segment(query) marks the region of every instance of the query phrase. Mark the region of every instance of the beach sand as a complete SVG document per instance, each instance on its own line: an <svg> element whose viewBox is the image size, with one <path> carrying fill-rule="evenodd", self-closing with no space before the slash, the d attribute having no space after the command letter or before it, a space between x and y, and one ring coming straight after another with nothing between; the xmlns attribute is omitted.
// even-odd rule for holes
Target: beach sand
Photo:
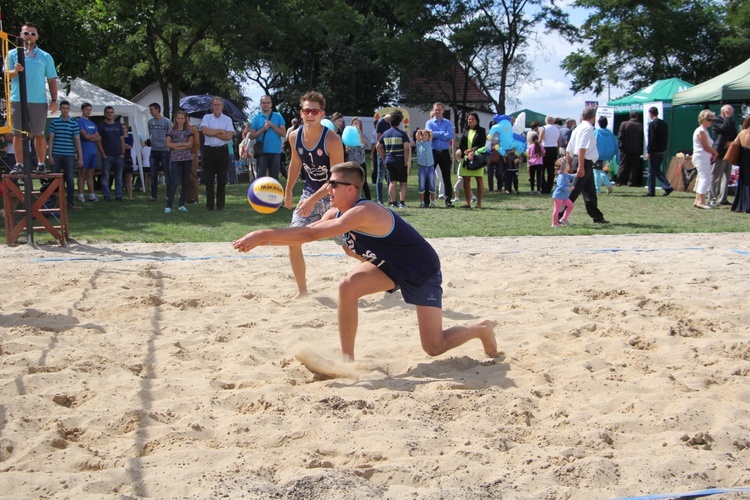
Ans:
<svg viewBox="0 0 750 500"><path fill-rule="evenodd" d="M325 379L306 369L299 358L339 365L336 306L338 281L357 264L330 241L305 246L310 297L291 301L296 289L284 248L266 247L239 255L230 244L110 244L0 248L4 271L0 313L0 492L3 498L185 497L358 499L379 498L603 498L750 485L750 234L663 235L439 239L432 241L442 260L445 327L493 318L502 356L489 360L476 340L433 359L421 350L414 307L404 303L399 293L374 295L361 300L355 364L344 367L339 378Z"/></svg>

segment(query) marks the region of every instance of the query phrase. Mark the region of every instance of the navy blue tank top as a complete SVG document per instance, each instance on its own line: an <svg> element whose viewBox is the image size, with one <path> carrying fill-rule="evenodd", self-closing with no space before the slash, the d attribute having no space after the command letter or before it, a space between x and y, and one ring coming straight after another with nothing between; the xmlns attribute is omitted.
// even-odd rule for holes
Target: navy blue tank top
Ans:
<svg viewBox="0 0 750 500"><path fill-rule="evenodd" d="M304 143L303 136L306 130L304 126L298 129L295 146L301 161L305 179L304 192L313 193L319 190L327 181L329 177L330 167L330 158L325 146L327 134L330 130L324 126L322 128L323 132L316 146L312 149L307 149Z"/></svg>
<svg viewBox="0 0 750 500"><path fill-rule="evenodd" d="M440 271L440 263L438 255L430 244L410 225L399 216L383 206L382 210L387 210L393 220L391 231L386 236L377 236L356 231L351 231L344 234L347 246L358 255L379 268L395 283L405 281L420 285L427 279ZM364 199L359 199L354 205L374 202ZM340 211L337 216L341 215Z"/></svg>

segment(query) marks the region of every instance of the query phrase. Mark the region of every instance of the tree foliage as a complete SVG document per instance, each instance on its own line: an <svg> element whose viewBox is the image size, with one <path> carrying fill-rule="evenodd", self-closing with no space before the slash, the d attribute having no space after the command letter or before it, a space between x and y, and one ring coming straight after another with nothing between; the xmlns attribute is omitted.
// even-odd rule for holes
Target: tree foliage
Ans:
<svg viewBox="0 0 750 500"><path fill-rule="evenodd" d="M712 0L577 0L575 5L589 9L592 13L575 36L569 36L570 41L583 43L587 46L565 57L562 67L573 79L572 89L575 93L592 90L599 95L608 84L634 91L659 79L678 77L693 83L700 83L732 67L745 59L747 52L723 50L722 45L734 43L746 46L747 39L724 40L731 32L727 30L727 7ZM747 2L732 0L737 10L747 10Z"/></svg>
<svg viewBox="0 0 750 500"><path fill-rule="evenodd" d="M477 64L473 64L471 74L487 93L493 88L498 90L498 98L495 102L498 112L505 113L505 105L519 89L524 82L533 78L533 70L525 52L529 47L536 30L543 26L546 31L567 29L568 25L568 15L553 1L549 2L541 0L477 0L476 8L481 13L480 22L486 23L488 35L486 39L489 44L495 44L496 51L488 51L484 59L480 57ZM492 61L498 66L493 68Z"/></svg>
<svg viewBox="0 0 750 500"><path fill-rule="evenodd" d="M327 97L329 111L369 115L375 108L398 102L415 71L425 77L455 79L454 64L458 64L492 100L500 113L525 81L534 77L526 56L533 33L541 24L552 30L565 25L566 15L550 0L369 0L256 0L251 3L234 0L57 0L52 10L47 3L13 3L4 17L37 21L43 36L41 45L52 48L62 76L84 78L121 95L133 95L154 81L161 85L164 115L177 106L180 92L222 94L244 107L246 100L241 91L243 81L251 80L266 91L287 115L295 114L299 95L313 88ZM454 87L445 101L457 108L467 108L467 87L454 82ZM449 50L434 52L435 41ZM173 90L173 102L167 102L167 87ZM418 97L418 89L411 89L409 97Z"/></svg>
<svg viewBox="0 0 750 500"><path fill-rule="evenodd" d="M378 3L337 0L322 3L315 0L292 0L274 4L258 13L265 20L259 29L238 38L235 66L245 68L243 75L264 89L265 93L272 95L283 112L294 115L300 95L313 89L326 95L328 111L339 111L345 114L371 114L374 109L394 99L391 64L383 56L383 40L388 30L388 18L380 18L377 13ZM266 41L259 50L253 50L251 38L259 38Z"/></svg>
<svg viewBox="0 0 750 500"><path fill-rule="evenodd" d="M473 106L468 96L468 81L461 77L463 71L491 101L490 105L499 113L505 113L507 105L513 103L523 84L534 80L533 69L527 53L535 47L534 36L538 29L557 30L567 26L567 15L551 1L538 0L455 0L443 5L438 24L442 28L429 33L427 41L433 40L442 43L448 49L443 54L428 43L423 44L422 54L430 54L418 71L424 76L441 79L452 83L452 88L443 99L459 112L454 117L457 128ZM460 72L454 69L455 64L460 65Z"/></svg>
<svg viewBox="0 0 750 500"><path fill-rule="evenodd" d="M11 36L11 40L15 42L15 36L20 34L21 28L25 22L32 22L37 25L40 35L38 44L42 49L52 54L63 84L67 77L85 75L90 62L98 57L108 46L107 40L113 28L113 24L102 5L85 0L62 0L51 9L46 2L12 2L8 5L3 5L4 29Z"/></svg>

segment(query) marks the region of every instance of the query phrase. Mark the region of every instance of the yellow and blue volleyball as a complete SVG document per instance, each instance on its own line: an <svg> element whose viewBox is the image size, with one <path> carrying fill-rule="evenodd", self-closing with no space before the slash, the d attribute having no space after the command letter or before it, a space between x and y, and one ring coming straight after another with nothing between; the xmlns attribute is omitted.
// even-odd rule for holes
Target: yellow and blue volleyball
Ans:
<svg viewBox="0 0 750 500"><path fill-rule="evenodd" d="M271 177L261 177L252 182L248 190L247 196L249 204L257 212L263 214L269 214L274 212L284 203L284 189L280 183L275 179Z"/></svg>

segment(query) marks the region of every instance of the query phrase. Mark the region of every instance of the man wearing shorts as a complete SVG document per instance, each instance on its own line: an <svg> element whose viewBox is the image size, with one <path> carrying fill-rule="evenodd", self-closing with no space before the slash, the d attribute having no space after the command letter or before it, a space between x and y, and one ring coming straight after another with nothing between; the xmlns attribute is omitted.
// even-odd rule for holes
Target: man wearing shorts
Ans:
<svg viewBox="0 0 750 500"><path fill-rule="evenodd" d="M79 202L83 203L87 200L84 195L84 184L88 185L89 201L99 201L94 192L94 174L97 163L98 151L97 143L101 142L101 136L99 135L97 125L89 119L92 111L92 105L84 102L81 106L81 112L82 116L77 119L80 133L83 164L79 172L78 184L79 198Z"/></svg>
<svg viewBox="0 0 750 500"><path fill-rule="evenodd" d="M411 149L408 134L399 128L403 118L402 112L397 109L390 113L390 128L382 134L377 145L378 154L388 171L390 180L389 187L390 207L406 208L405 200L407 191L407 182L411 164ZM399 195L398 202L396 197L397 191Z"/></svg>
<svg viewBox="0 0 750 500"><path fill-rule="evenodd" d="M285 197L285 207L291 210L293 189L302 169L304 169L304 186L301 198L293 214L291 227L307 226L319 220L330 207L328 179L330 175L330 166L344 162L343 143L338 135L331 132L320 123L325 115L325 98L319 92L309 92L300 98L302 126L290 133L289 142L293 146L286 184ZM301 244L289 245L290 264L299 290L297 297L307 296L306 269ZM339 244L344 245L343 239L335 240Z"/></svg>
<svg viewBox="0 0 750 500"><path fill-rule="evenodd" d="M318 221L305 228L297 227L254 231L235 241L233 247L243 253L261 245L298 245L343 234L349 248L362 262L339 283L338 302L339 334L343 356L350 360L354 360L354 346L358 323L358 302L361 297L378 292L393 292L400 289L405 302L416 306L417 320L422 347L429 356L437 356L472 339L480 339L487 355L495 358L498 354L493 321L485 320L470 326L454 326L444 330L442 324L442 297L440 261L436 252L424 238L398 215L374 202L360 198L360 190L364 180L364 171L359 165L350 162L332 166L330 180L325 187L330 193L331 209Z"/></svg>
<svg viewBox="0 0 750 500"><path fill-rule="evenodd" d="M40 49L37 45L39 34L38 29L35 24L26 22L22 27L20 37L24 43L24 49L10 50L6 65L11 83L11 118L13 129L13 146L20 162L16 163L10 173L23 174L23 140L21 134L22 122L21 118L20 85L18 74L24 72L26 80L26 85L30 135L33 139L38 161L37 168L37 173L45 173L45 156L47 152L47 143L45 135L45 130L48 107L46 92L46 84L48 84L51 97L49 112L53 114L57 112L57 75L54 61L51 55ZM17 50L24 50L25 58L25 67L18 63Z"/></svg>

